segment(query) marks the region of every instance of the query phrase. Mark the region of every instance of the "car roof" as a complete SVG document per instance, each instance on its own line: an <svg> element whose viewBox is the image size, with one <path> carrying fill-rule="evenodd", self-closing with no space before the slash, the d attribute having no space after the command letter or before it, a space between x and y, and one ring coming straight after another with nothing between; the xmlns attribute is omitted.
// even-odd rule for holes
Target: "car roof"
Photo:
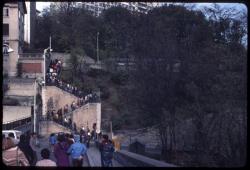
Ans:
<svg viewBox="0 0 250 170"><path fill-rule="evenodd" d="M23 133L21 131L15 130L3 130L2 133L9 132L20 132Z"/></svg>

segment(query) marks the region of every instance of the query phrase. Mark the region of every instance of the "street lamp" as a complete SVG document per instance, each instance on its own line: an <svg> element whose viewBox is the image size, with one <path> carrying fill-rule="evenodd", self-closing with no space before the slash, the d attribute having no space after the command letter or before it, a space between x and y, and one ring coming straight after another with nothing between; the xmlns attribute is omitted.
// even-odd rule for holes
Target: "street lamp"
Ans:
<svg viewBox="0 0 250 170"><path fill-rule="evenodd" d="M99 42L98 44L99 36L99 32L97 32L97 63L99 63Z"/></svg>
<svg viewBox="0 0 250 170"><path fill-rule="evenodd" d="M34 117L34 132L36 132L36 100L37 88L37 84L36 83L37 79L35 79L35 88L34 101L34 110L33 108L34 115L33 113Z"/></svg>
<svg viewBox="0 0 250 170"><path fill-rule="evenodd" d="M51 57L51 52L53 51L51 47L51 37L50 35L49 46L49 47L45 49L44 50L44 80L45 84L44 82L44 88L46 85L46 55L48 52L49 49L49 53Z"/></svg>

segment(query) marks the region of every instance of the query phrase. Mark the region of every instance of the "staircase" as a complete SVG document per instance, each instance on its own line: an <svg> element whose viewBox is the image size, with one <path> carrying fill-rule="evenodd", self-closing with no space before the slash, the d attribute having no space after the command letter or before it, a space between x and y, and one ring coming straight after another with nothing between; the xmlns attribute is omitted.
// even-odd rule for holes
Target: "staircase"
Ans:
<svg viewBox="0 0 250 170"><path fill-rule="evenodd" d="M44 119L40 121L39 126L39 131L41 136L46 136L46 137L50 135L52 133L64 132L65 133L71 133L72 131L72 130L55 122L50 120L46 120Z"/></svg>

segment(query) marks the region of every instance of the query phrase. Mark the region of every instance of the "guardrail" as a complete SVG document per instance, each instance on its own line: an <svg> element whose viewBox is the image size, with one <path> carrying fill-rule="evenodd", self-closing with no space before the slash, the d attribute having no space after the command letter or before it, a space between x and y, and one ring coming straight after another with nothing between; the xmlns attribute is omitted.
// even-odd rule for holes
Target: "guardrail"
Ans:
<svg viewBox="0 0 250 170"><path fill-rule="evenodd" d="M141 155L126 151L122 150L117 150L114 155L114 159L118 161L121 164L125 166L131 166L148 167L178 167L175 165L160 161Z"/></svg>

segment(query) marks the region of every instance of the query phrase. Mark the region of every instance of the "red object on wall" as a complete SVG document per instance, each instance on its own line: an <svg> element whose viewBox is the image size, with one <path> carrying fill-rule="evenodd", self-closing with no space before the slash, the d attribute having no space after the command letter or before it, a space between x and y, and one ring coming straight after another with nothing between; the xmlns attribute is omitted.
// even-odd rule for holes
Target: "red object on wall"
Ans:
<svg viewBox="0 0 250 170"><path fill-rule="evenodd" d="M40 63L22 63L22 69L23 73L42 73L42 64Z"/></svg>

